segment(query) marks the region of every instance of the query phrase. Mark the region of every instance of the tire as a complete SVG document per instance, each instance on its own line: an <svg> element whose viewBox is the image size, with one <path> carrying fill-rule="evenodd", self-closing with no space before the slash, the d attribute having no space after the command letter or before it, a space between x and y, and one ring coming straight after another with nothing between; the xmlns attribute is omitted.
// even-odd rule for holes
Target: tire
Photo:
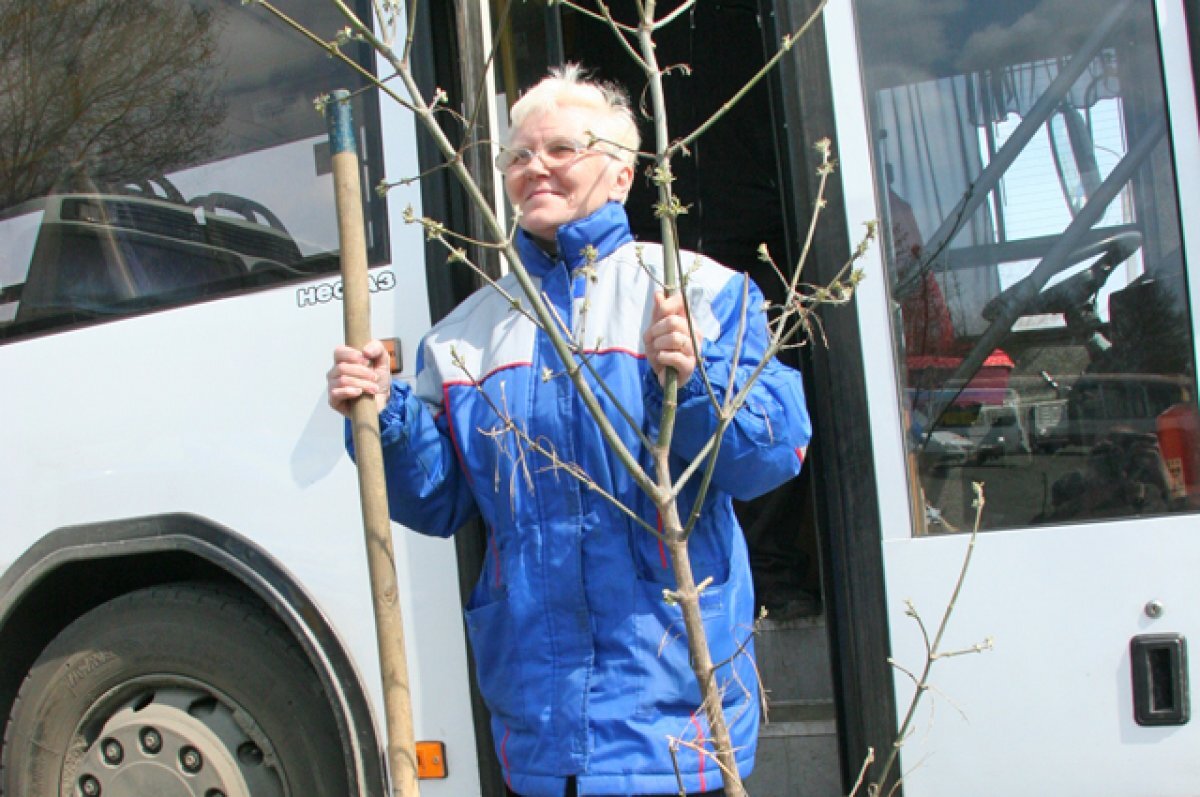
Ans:
<svg viewBox="0 0 1200 797"><path fill-rule="evenodd" d="M346 770L336 723L315 673L281 624L259 607L217 586L189 584L154 587L121 596L88 612L62 631L39 657L25 679L5 729L0 781L4 797L332 797L348 794Z"/></svg>

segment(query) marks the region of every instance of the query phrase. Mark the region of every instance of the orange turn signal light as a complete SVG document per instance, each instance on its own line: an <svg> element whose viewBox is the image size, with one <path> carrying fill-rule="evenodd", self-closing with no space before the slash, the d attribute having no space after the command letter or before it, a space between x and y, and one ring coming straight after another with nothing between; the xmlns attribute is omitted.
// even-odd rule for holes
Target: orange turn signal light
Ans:
<svg viewBox="0 0 1200 797"><path fill-rule="evenodd" d="M445 753L445 746L443 742L437 741L416 741L417 773L419 779L443 779L448 776Z"/></svg>
<svg viewBox="0 0 1200 797"><path fill-rule="evenodd" d="M384 338L381 341L389 356L391 373L395 374L400 373L403 367L402 352L399 338Z"/></svg>

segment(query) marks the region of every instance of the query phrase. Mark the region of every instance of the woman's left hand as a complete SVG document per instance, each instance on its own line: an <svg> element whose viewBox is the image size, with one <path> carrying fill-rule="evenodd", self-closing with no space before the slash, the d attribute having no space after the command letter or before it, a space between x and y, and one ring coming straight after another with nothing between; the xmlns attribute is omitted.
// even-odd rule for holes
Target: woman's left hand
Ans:
<svg viewBox="0 0 1200 797"><path fill-rule="evenodd" d="M665 372L667 367L675 368L678 378L678 384L682 385L689 380L696 367L696 351L703 343L697 330L695 345L690 334L682 296L678 290L668 297L656 290L654 297L654 305L650 324L643 336L648 360L661 385L665 384Z"/></svg>

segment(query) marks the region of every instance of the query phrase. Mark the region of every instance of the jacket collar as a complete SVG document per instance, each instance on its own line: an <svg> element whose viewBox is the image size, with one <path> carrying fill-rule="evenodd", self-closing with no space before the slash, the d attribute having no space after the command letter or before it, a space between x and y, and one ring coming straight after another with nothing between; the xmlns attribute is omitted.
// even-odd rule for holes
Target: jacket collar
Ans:
<svg viewBox="0 0 1200 797"><path fill-rule="evenodd" d="M573 270L586 262L585 249L589 244L597 250L597 260L605 258L621 246L633 240L625 210L619 202L610 201L588 216L562 225L556 233L557 250L559 254L557 259L543 250L533 238L523 229L517 230L516 245L524 266L533 276L542 277L560 262L564 263L569 270Z"/></svg>

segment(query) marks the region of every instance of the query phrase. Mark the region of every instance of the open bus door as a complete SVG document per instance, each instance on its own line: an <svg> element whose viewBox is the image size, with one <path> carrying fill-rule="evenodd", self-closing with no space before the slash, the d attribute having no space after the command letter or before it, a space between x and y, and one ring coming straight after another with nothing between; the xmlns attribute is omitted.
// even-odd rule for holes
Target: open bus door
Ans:
<svg viewBox="0 0 1200 797"><path fill-rule="evenodd" d="M982 483L986 498L977 548L943 650L966 649L990 636L995 650L934 665L934 686L902 751L907 795L958 794L967 784L996 793L1184 794L1195 791L1198 732L1191 715L1189 647L1200 636L1200 542L1195 535L1200 499L1200 435L1196 399L1196 312L1200 296L1200 212L1192 186L1200 181L1195 82L1183 1L1020 1L987 4L861 0L830 6L826 18L840 155L850 226L875 217L882 221L881 261L862 288L857 309L864 339L892 344L864 347L893 659L916 672L926 661L921 630L905 610L910 598L931 634L950 598L973 522L972 483ZM914 685L897 675L897 703L904 709Z"/></svg>

